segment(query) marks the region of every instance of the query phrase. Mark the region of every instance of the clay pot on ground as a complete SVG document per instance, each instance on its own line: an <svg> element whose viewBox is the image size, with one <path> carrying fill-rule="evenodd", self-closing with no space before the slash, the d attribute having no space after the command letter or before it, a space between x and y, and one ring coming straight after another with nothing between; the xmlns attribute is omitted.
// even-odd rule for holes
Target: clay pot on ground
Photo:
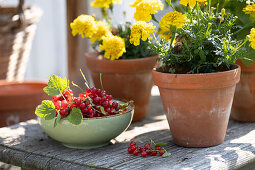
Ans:
<svg viewBox="0 0 255 170"><path fill-rule="evenodd" d="M255 63L248 67L244 65L241 61L237 61L237 64L241 66L242 71L240 81L237 85L231 113L231 118L238 121L247 122L255 122Z"/></svg>
<svg viewBox="0 0 255 170"><path fill-rule="evenodd" d="M4 80L0 80L0 118L1 116L0 123L0 127L8 126L24 121L35 118L36 117L34 113L36 107L41 103L43 99L48 99L49 97L44 93L43 88L48 85L46 84L48 83L40 82L8 82Z"/></svg>
<svg viewBox="0 0 255 170"><path fill-rule="evenodd" d="M217 145L223 142L225 136L230 114L233 99L236 85L239 81L240 77L240 66L234 65L235 69L228 71L215 73L195 74L174 74L164 73L153 70L153 78L154 82L159 88L160 94L173 139L174 143L181 146L188 147L208 147Z"/></svg>
<svg viewBox="0 0 255 170"><path fill-rule="evenodd" d="M153 84L152 75L152 69L155 65L157 56L148 57L144 58L136 59L122 59L113 61L104 59L102 55L98 55L96 52L86 53L86 60L87 66L91 73L92 79L96 88L101 88L100 77L100 72L102 76L103 87L105 91L106 90L108 94L111 94L114 98L122 100L133 100L135 107L133 121L139 121L145 118L148 108L150 102L151 90Z"/></svg>

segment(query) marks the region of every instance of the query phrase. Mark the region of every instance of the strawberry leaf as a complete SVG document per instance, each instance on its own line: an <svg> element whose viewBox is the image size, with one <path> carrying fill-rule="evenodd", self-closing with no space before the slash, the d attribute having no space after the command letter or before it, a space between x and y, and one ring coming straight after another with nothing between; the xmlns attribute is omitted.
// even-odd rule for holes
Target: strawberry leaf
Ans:
<svg viewBox="0 0 255 170"><path fill-rule="evenodd" d="M40 106L36 109L35 114L40 117L46 117L47 115L47 119L45 118L47 120L48 120L53 117L54 119L56 112L56 110L54 105L52 101L48 100L43 100L41 106Z"/></svg>
<svg viewBox="0 0 255 170"><path fill-rule="evenodd" d="M68 121L73 124L75 125L79 125L81 123L82 119L83 119L81 110L77 108L73 108L71 112L67 117Z"/></svg>
<svg viewBox="0 0 255 170"><path fill-rule="evenodd" d="M166 152L161 156L165 158L166 157L170 156L172 154L168 152Z"/></svg>
<svg viewBox="0 0 255 170"><path fill-rule="evenodd" d="M162 142L155 144L155 147L160 146L158 147L164 146L167 144L165 143L160 143Z"/></svg>
<svg viewBox="0 0 255 170"><path fill-rule="evenodd" d="M48 95L52 96L60 94L68 87L67 80L66 78L60 79L62 78L55 75L51 75L51 76L48 82L48 86L43 89Z"/></svg>
<svg viewBox="0 0 255 170"><path fill-rule="evenodd" d="M58 123L59 123L61 119L61 116L58 112L57 117L54 122L54 127L56 127Z"/></svg>

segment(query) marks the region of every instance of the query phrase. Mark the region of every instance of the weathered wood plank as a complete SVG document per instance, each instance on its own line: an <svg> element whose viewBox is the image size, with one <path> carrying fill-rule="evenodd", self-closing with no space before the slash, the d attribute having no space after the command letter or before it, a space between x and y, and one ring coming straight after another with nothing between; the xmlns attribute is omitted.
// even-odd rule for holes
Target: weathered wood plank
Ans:
<svg viewBox="0 0 255 170"><path fill-rule="evenodd" d="M19 166L37 169L82 169L86 168L93 169L181 169L185 168L194 169L228 169L237 168L254 167L255 159L255 124L249 123L239 123L234 121L230 121L226 137L224 143L218 146L207 148L183 148L178 146L173 143L169 130L168 124L163 113L162 106L158 97L152 97L151 111L144 121L132 124L127 131L112 141L112 145L96 149L84 150L70 149L65 147L48 137L41 129L36 120L32 120L9 127L0 129L0 161L12 164ZM158 156L156 157L151 156L146 158L136 157L127 153L127 149L129 145L129 140L136 140L142 144L149 142L150 138L154 140L167 143L165 149L172 153L171 157L163 158Z"/></svg>

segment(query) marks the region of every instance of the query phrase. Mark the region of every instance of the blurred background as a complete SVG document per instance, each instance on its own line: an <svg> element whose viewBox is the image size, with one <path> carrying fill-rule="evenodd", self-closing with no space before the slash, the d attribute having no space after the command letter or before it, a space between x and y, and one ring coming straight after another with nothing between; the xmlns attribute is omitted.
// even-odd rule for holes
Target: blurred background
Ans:
<svg viewBox="0 0 255 170"><path fill-rule="evenodd" d="M67 63L67 38L66 5L66 1L62 0L25 0L25 6L35 5L39 6L43 10L43 14L40 20L37 24L37 28L35 36L33 41L31 53L29 59L25 76L25 80L48 80L51 74L55 74L62 77L67 75L68 68ZM118 23L124 21L124 19L122 11L126 11L126 19L129 21L134 21L133 17L134 9L130 8L129 5L133 0L124 1L120 4L114 5L114 13L119 16L114 17L113 23ZM0 0L0 5L8 5L14 6L18 4L18 0ZM96 14L97 16L101 13L95 8L89 8L87 12L87 9L81 10L85 13ZM92 0L85 3L88 4L87 8Z"/></svg>

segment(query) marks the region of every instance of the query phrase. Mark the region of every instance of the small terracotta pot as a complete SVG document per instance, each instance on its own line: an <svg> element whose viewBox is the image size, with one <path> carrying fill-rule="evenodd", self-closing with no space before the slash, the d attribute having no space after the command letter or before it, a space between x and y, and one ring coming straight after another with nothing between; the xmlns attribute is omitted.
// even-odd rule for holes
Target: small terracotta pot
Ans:
<svg viewBox="0 0 255 170"><path fill-rule="evenodd" d="M153 78L154 82L159 88L161 98L173 138L173 141L180 146L189 147L207 147L217 145L223 142L225 135L229 119L233 99L236 85L240 78L240 67L234 64L235 69L228 71L216 73L198 74L175 74L163 73L153 70Z"/></svg>
<svg viewBox="0 0 255 170"><path fill-rule="evenodd" d="M237 85L231 113L231 118L238 121L247 122L255 122L255 63L253 64L249 67L245 66L241 61L237 61L237 64L241 66L242 71L240 81Z"/></svg>
<svg viewBox="0 0 255 170"><path fill-rule="evenodd" d="M150 102L151 90L153 84L152 75L152 69L155 65L157 56L150 57L138 59L131 59L115 60L113 61L105 59L96 52L93 52L85 54L86 58L87 68L91 71L92 79L96 88L101 88L100 77L100 72L102 75L102 80L104 89L115 98L126 100L133 100L134 102L135 108L133 121L140 121L145 117L148 110L149 102Z"/></svg>
<svg viewBox="0 0 255 170"><path fill-rule="evenodd" d="M0 123L0 127L8 126L11 125L24 121L35 118L36 117L34 113L35 109L37 105L41 104L41 103L43 99L48 99L49 97L44 93L43 88L48 84L45 82L8 82L4 80L0 80L0 118L1 116Z"/></svg>

